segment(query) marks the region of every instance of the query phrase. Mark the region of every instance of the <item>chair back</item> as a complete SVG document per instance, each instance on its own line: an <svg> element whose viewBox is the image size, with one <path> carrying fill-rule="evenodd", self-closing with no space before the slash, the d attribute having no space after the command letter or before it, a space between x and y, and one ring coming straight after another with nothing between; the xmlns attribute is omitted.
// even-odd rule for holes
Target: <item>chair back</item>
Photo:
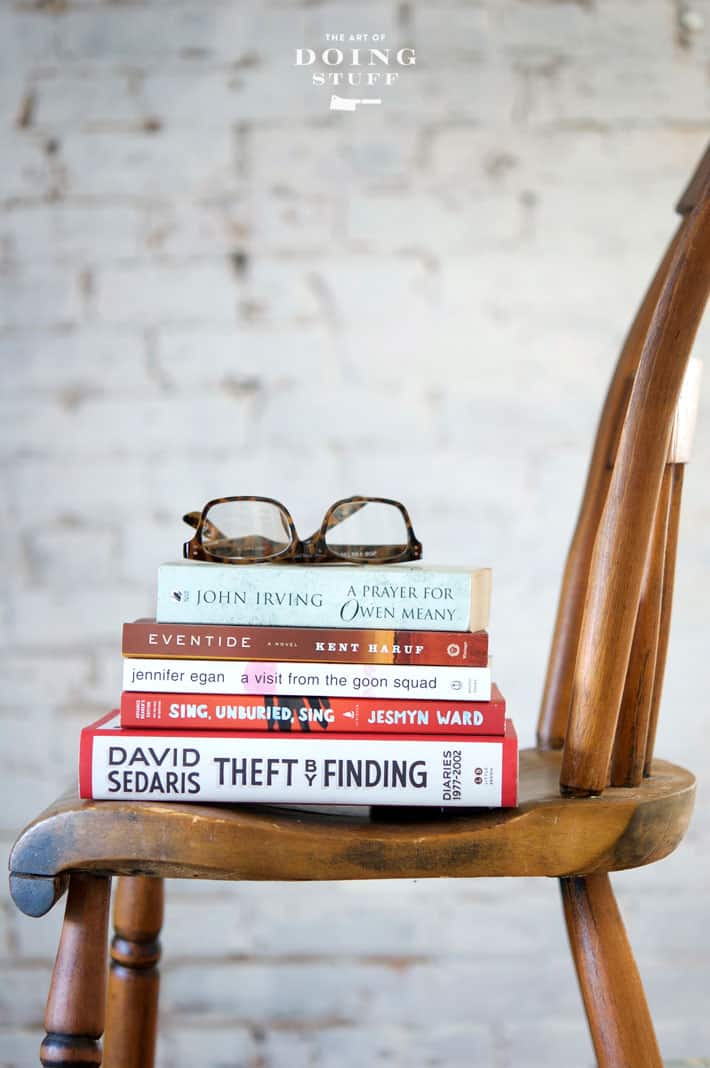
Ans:
<svg viewBox="0 0 710 1068"><path fill-rule="evenodd" d="M601 792L606 785L635 785L650 768L667 646L683 467L697 394L698 373L694 361L687 374L690 353L710 289L710 148L677 206L684 217L651 284L625 341L602 413L580 513L566 565L538 727L540 748L564 748L560 785L564 793L587 795Z"/></svg>

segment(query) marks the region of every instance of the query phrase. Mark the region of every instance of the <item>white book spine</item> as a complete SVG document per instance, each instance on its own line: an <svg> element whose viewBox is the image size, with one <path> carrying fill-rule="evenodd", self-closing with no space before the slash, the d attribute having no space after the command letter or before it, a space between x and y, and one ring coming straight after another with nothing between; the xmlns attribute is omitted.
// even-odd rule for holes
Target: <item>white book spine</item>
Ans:
<svg viewBox="0 0 710 1068"><path fill-rule="evenodd" d="M211 734L191 736L140 731L140 735L112 730L82 735L82 795L98 799L292 803L297 804L364 804L450 806L498 806L514 803L515 784L504 780L503 738L492 741L369 739L322 739L316 744L279 737L233 737Z"/></svg>
<svg viewBox="0 0 710 1068"><path fill-rule="evenodd" d="M273 564L236 566L190 561L159 566L156 616L157 622L281 626L473 631L488 629L491 578L489 569L426 568L401 564L360 567L351 565L289 566Z"/></svg>
<svg viewBox="0 0 710 1068"><path fill-rule="evenodd" d="M334 697L383 697L395 699L468 700L491 700L491 672L489 667L349 664L329 664L305 662L265 662L137 658L124 658L123 690L168 693L208 693L213 694L298 696L303 694Z"/></svg>

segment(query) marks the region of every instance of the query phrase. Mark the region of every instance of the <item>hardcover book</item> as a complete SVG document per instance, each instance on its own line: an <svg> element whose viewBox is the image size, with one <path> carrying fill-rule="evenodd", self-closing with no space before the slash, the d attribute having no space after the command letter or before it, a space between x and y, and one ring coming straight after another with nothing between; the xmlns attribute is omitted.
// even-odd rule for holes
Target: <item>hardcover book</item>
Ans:
<svg viewBox="0 0 710 1068"><path fill-rule="evenodd" d="M159 657L201 659L304 661L339 663L359 663L486 666L488 658L488 635L487 631L468 632L371 629L316 628L186 624L182 625L159 623L153 620L137 620L123 624L123 655L127 657Z"/></svg>
<svg viewBox="0 0 710 1068"><path fill-rule="evenodd" d="M466 702L404 701L358 698L323 698L307 696L282 697L255 695L233 697L210 694L174 694L123 692L121 699L121 726L173 729L187 728L197 730L232 729L277 732L345 734L359 734L363 732L391 734L503 734L505 721L505 701L494 683L490 701Z"/></svg>
<svg viewBox="0 0 710 1068"><path fill-rule="evenodd" d="M329 565L324 566L261 564L238 566L184 560L159 566L156 619L160 622L339 628L366 628L370 626L394 629L452 631L476 631L488 628L491 576L490 569L421 567L415 564L393 564L381 566Z"/></svg>
<svg viewBox="0 0 710 1068"><path fill-rule="evenodd" d="M351 738L304 734L260 734L252 732L151 731L121 728L117 710L81 732L79 789L82 798L214 802L243 802L478 807L512 807L517 803L517 738L510 720L503 736L437 738L363 736Z"/></svg>
<svg viewBox="0 0 710 1068"><path fill-rule="evenodd" d="M268 662L125 658L123 662L123 690L203 694L273 694L295 696L305 693L334 696L388 697L400 700L407 697L458 700L490 700L491 672L489 667L418 666L329 664L304 662Z"/></svg>

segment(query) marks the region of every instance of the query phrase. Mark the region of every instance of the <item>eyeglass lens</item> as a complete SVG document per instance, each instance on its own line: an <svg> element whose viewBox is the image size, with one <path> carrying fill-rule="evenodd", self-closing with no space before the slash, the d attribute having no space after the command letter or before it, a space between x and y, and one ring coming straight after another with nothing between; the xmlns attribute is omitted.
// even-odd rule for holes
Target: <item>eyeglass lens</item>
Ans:
<svg viewBox="0 0 710 1068"><path fill-rule="evenodd" d="M202 531L201 541L207 551L225 559L267 559L279 554L289 547L292 540L290 528L285 514L277 504L256 500L241 500L216 503L210 507Z"/></svg>
<svg viewBox="0 0 710 1068"><path fill-rule="evenodd" d="M369 501L365 502L343 502L332 511L325 537L327 547L336 555L349 560L388 559L404 553L410 541L404 517L398 507L383 502Z"/></svg>

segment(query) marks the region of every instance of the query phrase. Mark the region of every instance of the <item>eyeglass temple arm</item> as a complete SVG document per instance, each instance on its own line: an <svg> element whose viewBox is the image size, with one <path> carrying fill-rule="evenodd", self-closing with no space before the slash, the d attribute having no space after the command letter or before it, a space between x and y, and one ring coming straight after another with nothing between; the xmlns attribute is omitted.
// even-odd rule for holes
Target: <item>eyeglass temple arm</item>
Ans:
<svg viewBox="0 0 710 1068"><path fill-rule="evenodd" d="M203 531L209 539L225 539L226 535L221 530L208 520L206 518L203 524ZM198 528L202 513L198 511L193 511L184 514L182 518L184 522L196 529Z"/></svg>

